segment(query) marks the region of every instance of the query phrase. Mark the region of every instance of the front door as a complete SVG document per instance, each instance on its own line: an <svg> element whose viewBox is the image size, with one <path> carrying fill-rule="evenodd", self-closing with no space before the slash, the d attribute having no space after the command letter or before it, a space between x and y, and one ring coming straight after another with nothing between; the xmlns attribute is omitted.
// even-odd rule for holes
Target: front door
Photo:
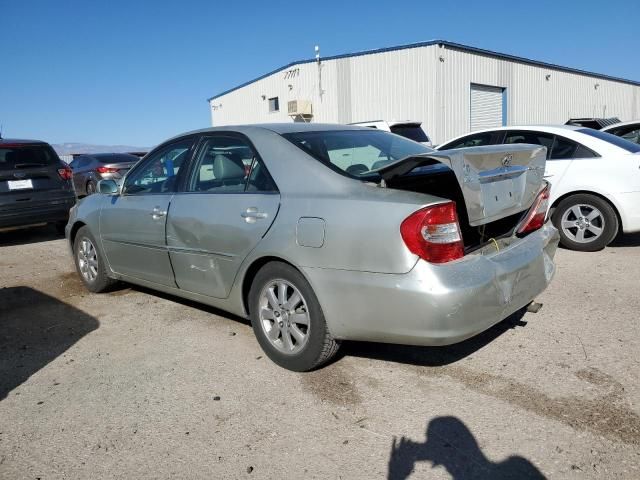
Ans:
<svg viewBox="0 0 640 480"><path fill-rule="evenodd" d="M256 152L245 137L231 134L219 134L203 138L183 192L173 198L167 219L167 242L177 285L184 290L222 299L228 296L241 263L256 246L272 224L278 211L280 196L274 183Z"/></svg>
<svg viewBox="0 0 640 480"><path fill-rule="evenodd" d="M100 234L105 254L112 269L117 273L163 285L176 287L166 244L166 222L172 199L177 188L181 165L185 165L194 139L186 139L165 146L152 153L126 177L122 194L112 196L103 204L100 220Z"/></svg>

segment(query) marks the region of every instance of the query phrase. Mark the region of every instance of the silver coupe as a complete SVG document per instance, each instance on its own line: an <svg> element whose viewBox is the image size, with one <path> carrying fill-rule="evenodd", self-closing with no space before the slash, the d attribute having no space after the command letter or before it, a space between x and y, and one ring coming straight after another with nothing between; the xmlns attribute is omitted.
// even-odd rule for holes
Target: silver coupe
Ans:
<svg viewBox="0 0 640 480"><path fill-rule="evenodd" d="M306 371L324 364L336 353L342 339L420 345L447 345L472 337L531 303L552 279L558 232L546 219L549 186L543 179L546 148L532 145L491 146L437 152L418 143L387 132L352 126L293 123L212 128L187 133L166 141L141 159L127 174L121 186L112 180L100 180L97 194L85 198L72 208L66 232L80 277L90 292L101 292L122 280L207 304L250 319L259 344L274 362L293 371Z"/></svg>

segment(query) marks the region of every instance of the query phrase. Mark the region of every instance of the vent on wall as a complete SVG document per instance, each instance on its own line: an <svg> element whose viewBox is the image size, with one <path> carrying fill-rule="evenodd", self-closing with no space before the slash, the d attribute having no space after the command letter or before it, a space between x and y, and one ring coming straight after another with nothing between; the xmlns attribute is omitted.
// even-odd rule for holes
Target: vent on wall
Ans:
<svg viewBox="0 0 640 480"><path fill-rule="evenodd" d="M288 102L288 115L293 116L313 117L312 106L312 102L305 100L292 100Z"/></svg>

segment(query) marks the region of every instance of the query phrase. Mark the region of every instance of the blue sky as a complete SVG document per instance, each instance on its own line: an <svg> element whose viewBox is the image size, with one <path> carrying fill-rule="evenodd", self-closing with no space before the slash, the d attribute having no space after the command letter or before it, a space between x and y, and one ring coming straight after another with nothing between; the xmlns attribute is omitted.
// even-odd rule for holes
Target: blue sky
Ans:
<svg viewBox="0 0 640 480"><path fill-rule="evenodd" d="M314 45L319 44L324 56L428 40L436 38L640 81L640 36L634 2L612 1L542 1L532 2L496 1L346 1L303 2L287 1L217 1L143 2L112 0L104 2L74 1L0 0L0 121L4 126L4 136L36 138L54 143L73 142L151 146L182 131L209 126L208 97L295 60L314 57Z"/></svg>

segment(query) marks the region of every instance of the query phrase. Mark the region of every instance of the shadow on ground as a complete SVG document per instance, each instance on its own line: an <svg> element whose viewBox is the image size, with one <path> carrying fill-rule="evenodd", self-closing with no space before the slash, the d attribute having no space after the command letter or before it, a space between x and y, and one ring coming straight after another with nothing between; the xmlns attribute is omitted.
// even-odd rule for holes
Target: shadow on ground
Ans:
<svg viewBox="0 0 640 480"><path fill-rule="evenodd" d="M472 354L488 344L510 329L526 326L527 322L522 320L525 313L524 308L489 329L463 342L448 346L438 347L409 346L367 342L345 342L340 351L340 356L353 356L429 367L442 366L454 363Z"/></svg>
<svg viewBox="0 0 640 480"><path fill-rule="evenodd" d="M6 231L0 231L0 246L6 246L23 245L60 239L64 238L64 233L60 231L53 225L44 225L42 226L32 227Z"/></svg>
<svg viewBox="0 0 640 480"><path fill-rule="evenodd" d="M394 438L391 449L388 467L388 480L403 480L409 478L418 462L430 462L433 468L440 466L444 467L454 480L489 479L497 480L506 479L542 479L546 477L528 460L519 456L511 456L500 462L492 462L484 455L472 433L462 421L455 417L437 417L430 421L426 430L426 438L424 442L416 442L403 436L399 441Z"/></svg>
<svg viewBox="0 0 640 480"><path fill-rule="evenodd" d="M36 290L26 287L0 288L0 400L6 398L9 392L23 383L32 375L62 354L83 337L99 327L98 320L71 306Z"/></svg>
<svg viewBox="0 0 640 480"><path fill-rule="evenodd" d="M636 233L632 234L627 234L619 235L608 247L635 247L640 246L640 233Z"/></svg>

